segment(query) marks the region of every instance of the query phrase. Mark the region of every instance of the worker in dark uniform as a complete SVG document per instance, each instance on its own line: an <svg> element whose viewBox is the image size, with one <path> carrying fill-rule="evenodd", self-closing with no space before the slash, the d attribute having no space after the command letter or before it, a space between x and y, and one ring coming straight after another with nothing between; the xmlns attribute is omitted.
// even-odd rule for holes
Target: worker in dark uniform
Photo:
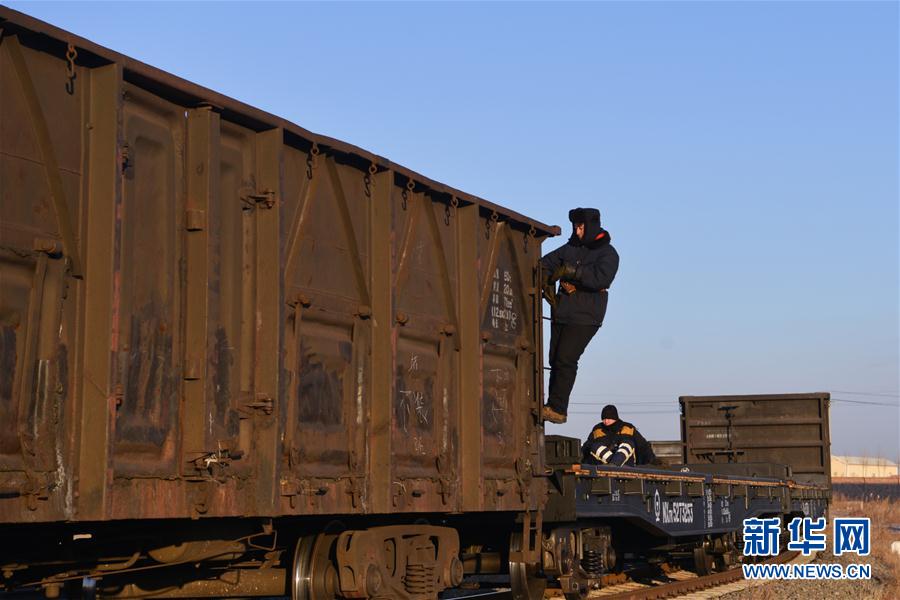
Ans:
<svg viewBox="0 0 900 600"><path fill-rule="evenodd" d="M616 466L630 466L650 464L659 464L650 444L637 430L635 426L630 423L619 420L617 409L614 405L608 405L603 408L601 415L601 422L595 425L589 437L582 447L583 462L589 464L606 464Z"/></svg>
<svg viewBox="0 0 900 600"><path fill-rule="evenodd" d="M544 296L551 305L551 333L549 353L550 374L548 400L542 411L542 419L557 424L566 422L570 394L573 388L581 355L602 324L607 308L608 292L619 267L619 256L611 244L609 233L601 227L599 210L591 208L577 208L569 211L569 218L573 226L573 233L566 244L544 256L541 261L544 278Z"/></svg>

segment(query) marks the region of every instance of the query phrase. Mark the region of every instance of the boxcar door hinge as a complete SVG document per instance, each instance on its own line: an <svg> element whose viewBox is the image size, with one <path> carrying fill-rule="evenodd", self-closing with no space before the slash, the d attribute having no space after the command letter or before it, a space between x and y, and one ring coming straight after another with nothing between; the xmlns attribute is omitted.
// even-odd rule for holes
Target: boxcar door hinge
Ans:
<svg viewBox="0 0 900 600"><path fill-rule="evenodd" d="M399 507L401 500L407 493L406 486L402 482L398 481L394 481L392 484L392 503L394 507Z"/></svg>
<svg viewBox="0 0 900 600"><path fill-rule="evenodd" d="M530 486L532 477L531 468L531 461L528 459L523 459L520 457L515 462L516 478L520 499L523 503L530 498Z"/></svg>
<svg viewBox="0 0 900 600"><path fill-rule="evenodd" d="M456 493L457 485L455 480L448 476L442 476L439 481L439 491L443 505L448 504L450 500Z"/></svg>
<svg viewBox="0 0 900 600"><path fill-rule="evenodd" d="M302 482L298 479L294 477L282 477L280 483L280 493L282 496L291 497L300 494L302 490Z"/></svg>
<svg viewBox="0 0 900 600"><path fill-rule="evenodd" d="M29 511L36 511L38 507L38 500L45 501L49 499L49 487L47 473L40 473L28 472L26 475L26 480L22 488L21 495L26 498L27 507Z"/></svg>
<svg viewBox="0 0 900 600"><path fill-rule="evenodd" d="M347 492L351 497L352 508L359 508L361 503L363 486L362 485L359 477L349 477L347 481Z"/></svg>
<svg viewBox="0 0 900 600"><path fill-rule="evenodd" d="M445 455L439 455L436 460L436 465L439 476L437 481L439 486L439 492L443 505L448 504L450 499L456 494L458 476L452 462Z"/></svg>

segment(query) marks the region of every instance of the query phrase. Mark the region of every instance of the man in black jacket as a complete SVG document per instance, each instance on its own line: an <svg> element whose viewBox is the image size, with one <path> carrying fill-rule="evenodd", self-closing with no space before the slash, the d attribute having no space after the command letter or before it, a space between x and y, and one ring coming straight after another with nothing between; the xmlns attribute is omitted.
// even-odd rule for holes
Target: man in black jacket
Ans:
<svg viewBox="0 0 900 600"><path fill-rule="evenodd" d="M601 415L601 422L595 425L589 437L582 447L583 462L589 464L606 464L616 466L630 466L652 464L658 464L650 443L637 431L636 426L620 420L615 405L608 405L603 408Z"/></svg>
<svg viewBox="0 0 900 600"><path fill-rule="evenodd" d="M569 399L575 381L579 358L602 324L606 312L609 288L618 270L619 256L611 244L609 233L601 227L599 210L591 208L577 208L569 211L569 219L573 225L573 233L567 243L543 257L541 263L544 275L544 293L551 306L551 331L549 362L551 367L548 401L542 412L542 419L554 423L565 423ZM558 280L559 288L554 287Z"/></svg>

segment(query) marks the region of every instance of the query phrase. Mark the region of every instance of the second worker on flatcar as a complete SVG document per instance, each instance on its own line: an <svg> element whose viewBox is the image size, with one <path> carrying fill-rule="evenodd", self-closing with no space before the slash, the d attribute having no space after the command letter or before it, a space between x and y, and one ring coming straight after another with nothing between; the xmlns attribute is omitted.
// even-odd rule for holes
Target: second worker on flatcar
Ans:
<svg viewBox="0 0 900 600"><path fill-rule="evenodd" d="M583 462L590 464L607 464L617 466L631 466L649 464L657 464L657 460L650 444L638 431L634 425L619 419L617 408L613 405L607 405L602 409L601 422L594 426L587 440L582 446Z"/></svg>
<svg viewBox="0 0 900 600"><path fill-rule="evenodd" d="M619 255L610 242L610 234L601 227L599 210L592 208L577 208L569 211L569 218L574 230L567 243L543 257L541 263L544 274L544 294L551 306L551 333L549 353L550 374L548 400L542 411L542 419L557 424L566 422L569 397L575 382L579 359L589 343L602 325L607 308L608 290L619 268Z"/></svg>

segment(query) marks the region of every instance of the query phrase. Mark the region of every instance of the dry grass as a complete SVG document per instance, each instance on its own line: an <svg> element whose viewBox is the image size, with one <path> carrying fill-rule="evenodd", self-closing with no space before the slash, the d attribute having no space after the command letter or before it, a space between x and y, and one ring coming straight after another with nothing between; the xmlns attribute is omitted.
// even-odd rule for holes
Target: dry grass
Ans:
<svg viewBox="0 0 900 600"><path fill-rule="evenodd" d="M884 597L893 599L900 598L900 556L891 552L891 543L900 539L900 532L889 530L890 525L900 525L900 501L887 499L862 501L851 499L837 495L834 499L830 516L870 517L872 526L872 555L879 564L873 566L873 575L883 580L886 595ZM880 573L874 570L879 566L884 570Z"/></svg>

